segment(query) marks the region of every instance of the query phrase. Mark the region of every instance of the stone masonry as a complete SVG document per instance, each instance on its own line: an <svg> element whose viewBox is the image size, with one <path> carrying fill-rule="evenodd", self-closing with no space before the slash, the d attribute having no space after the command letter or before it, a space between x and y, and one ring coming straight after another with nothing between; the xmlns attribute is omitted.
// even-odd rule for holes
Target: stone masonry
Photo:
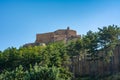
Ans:
<svg viewBox="0 0 120 80"><path fill-rule="evenodd" d="M68 26L67 29L60 29L53 32L45 33L41 34L37 34L36 36L36 40L35 43L46 43L46 44L51 42L62 41L62 40L66 41L70 39L79 38L81 37L77 35L75 30L70 30L70 29Z"/></svg>
<svg viewBox="0 0 120 80"><path fill-rule="evenodd" d="M31 43L23 45L25 46L29 46L32 45L30 46L41 45L39 44L43 43L47 44L53 42L62 41L66 42L73 39L77 39L80 38L80 35L77 35L77 32L74 30L70 30L70 29L68 26L67 29L60 29L53 32L46 33L40 34L36 34L36 39L35 43Z"/></svg>

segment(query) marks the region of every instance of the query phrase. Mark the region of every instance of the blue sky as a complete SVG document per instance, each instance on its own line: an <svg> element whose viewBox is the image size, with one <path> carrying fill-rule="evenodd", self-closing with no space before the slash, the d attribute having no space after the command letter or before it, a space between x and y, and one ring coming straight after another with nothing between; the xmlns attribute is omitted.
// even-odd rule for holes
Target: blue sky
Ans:
<svg viewBox="0 0 120 80"><path fill-rule="evenodd" d="M0 50L3 50L7 48L12 46L17 48L21 46L26 43L30 43L35 41L36 35L36 33L40 33L51 32L58 29L64 29L68 26L70 26L70 28L75 30L79 33L77 34L85 34L88 30L97 31L97 27L101 27L114 24L119 26L120 24L120 0L0 0Z"/></svg>

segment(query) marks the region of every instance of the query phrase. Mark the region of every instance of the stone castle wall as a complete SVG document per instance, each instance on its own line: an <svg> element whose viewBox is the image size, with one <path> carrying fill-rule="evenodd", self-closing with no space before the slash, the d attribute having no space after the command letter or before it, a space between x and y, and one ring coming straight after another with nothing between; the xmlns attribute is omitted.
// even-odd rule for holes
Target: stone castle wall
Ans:
<svg viewBox="0 0 120 80"><path fill-rule="evenodd" d="M67 40L70 38L72 39L72 38L80 38L80 36L78 37L78 36L75 30L71 30L68 28L66 29L56 30L56 31L48 33L41 34L37 34L36 36L36 40L35 43L47 43L45 44L52 42L58 41Z"/></svg>
<svg viewBox="0 0 120 80"><path fill-rule="evenodd" d="M53 42L62 41L66 42L70 40L75 40L81 37L79 36L81 35L77 35L77 32L74 30L70 30L69 26L67 29L60 29L53 32L46 33L40 34L36 34L36 39L34 43L29 43L22 46L27 46L25 47L30 46L37 46L42 44L43 43L47 44Z"/></svg>
<svg viewBox="0 0 120 80"><path fill-rule="evenodd" d="M36 35L36 39L35 43L46 43L53 42L53 39L52 39L54 35L54 33L52 32L50 33L38 34Z"/></svg>

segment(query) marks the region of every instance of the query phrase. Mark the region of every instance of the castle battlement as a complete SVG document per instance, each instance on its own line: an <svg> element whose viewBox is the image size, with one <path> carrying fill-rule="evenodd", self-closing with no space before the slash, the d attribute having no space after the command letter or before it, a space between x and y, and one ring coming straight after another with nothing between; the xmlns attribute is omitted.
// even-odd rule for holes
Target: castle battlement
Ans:
<svg viewBox="0 0 120 80"><path fill-rule="evenodd" d="M71 38L80 38L80 36L78 36L76 31L74 30L70 30L69 26L67 29L60 29L53 32L48 33L38 34L36 35L36 39L35 43L47 43L45 44L52 42L60 41L65 40L67 40Z"/></svg>
<svg viewBox="0 0 120 80"><path fill-rule="evenodd" d="M67 29L59 29L53 32L45 33L40 34L36 34L36 38L35 43L32 43L24 45L25 46L35 46L37 44L43 43L47 44L52 42L63 41L67 42L68 41L73 39L77 39L80 38L80 35L77 35L77 32L75 30L71 30L68 26Z"/></svg>

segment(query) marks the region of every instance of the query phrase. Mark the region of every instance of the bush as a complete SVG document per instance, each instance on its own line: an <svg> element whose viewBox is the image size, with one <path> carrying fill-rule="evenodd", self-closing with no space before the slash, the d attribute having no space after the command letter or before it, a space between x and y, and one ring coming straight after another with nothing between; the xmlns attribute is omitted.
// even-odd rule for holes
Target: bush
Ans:
<svg viewBox="0 0 120 80"><path fill-rule="evenodd" d="M0 76L0 80L70 80L71 78L71 74L66 72L66 70L64 69L58 68L54 66L50 67L45 66L47 67L42 67L36 64L32 67L31 66L29 70L24 70L22 66L21 65L14 70L12 71L7 71L7 70L1 73Z"/></svg>

